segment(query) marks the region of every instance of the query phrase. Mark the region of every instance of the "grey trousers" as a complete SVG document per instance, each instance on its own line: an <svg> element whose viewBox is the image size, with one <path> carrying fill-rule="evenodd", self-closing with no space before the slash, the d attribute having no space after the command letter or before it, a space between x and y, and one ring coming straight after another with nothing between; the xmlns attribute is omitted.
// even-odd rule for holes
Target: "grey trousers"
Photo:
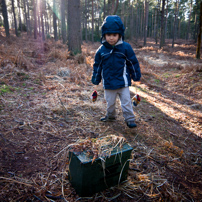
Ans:
<svg viewBox="0 0 202 202"><path fill-rule="evenodd" d="M116 114L115 108L117 95L119 96L119 99L121 104L124 120L125 118L125 122L131 121L135 121L135 118L132 105L132 100L131 102L129 87L123 87L125 88L120 88L115 90L111 90L105 89L105 97L107 104L107 113L106 115L111 118L115 118Z"/></svg>

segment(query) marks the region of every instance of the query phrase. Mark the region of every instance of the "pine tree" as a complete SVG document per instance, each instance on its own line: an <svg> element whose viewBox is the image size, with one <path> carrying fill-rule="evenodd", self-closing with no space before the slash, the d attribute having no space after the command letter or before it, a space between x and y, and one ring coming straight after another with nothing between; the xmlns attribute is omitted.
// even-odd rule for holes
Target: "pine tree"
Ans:
<svg viewBox="0 0 202 202"><path fill-rule="evenodd" d="M68 47L69 51L73 54L81 53L81 27L80 10L80 0L69 0L68 3Z"/></svg>

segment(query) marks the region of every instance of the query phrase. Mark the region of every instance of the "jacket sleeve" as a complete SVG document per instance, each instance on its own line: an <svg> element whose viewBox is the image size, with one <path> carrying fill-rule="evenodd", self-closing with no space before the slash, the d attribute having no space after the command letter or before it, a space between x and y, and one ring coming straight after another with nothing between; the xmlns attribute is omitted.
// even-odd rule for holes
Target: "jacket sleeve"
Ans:
<svg viewBox="0 0 202 202"><path fill-rule="evenodd" d="M102 61L99 50L96 52L94 63L93 66L93 71L91 81L94 85L98 85L101 81L102 77L101 75L102 67Z"/></svg>
<svg viewBox="0 0 202 202"><path fill-rule="evenodd" d="M129 69L131 77L133 81L139 81L141 77L141 72L140 68L139 63L133 50L131 46L130 45L129 43L126 51L127 61L127 66Z"/></svg>

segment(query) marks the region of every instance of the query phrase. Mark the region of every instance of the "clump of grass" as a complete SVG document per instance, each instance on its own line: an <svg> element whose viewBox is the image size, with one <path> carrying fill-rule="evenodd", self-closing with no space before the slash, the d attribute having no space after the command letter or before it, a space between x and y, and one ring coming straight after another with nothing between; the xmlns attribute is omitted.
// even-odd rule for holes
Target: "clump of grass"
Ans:
<svg viewBox="0 0 202 202"><path fill-rule="evenodd" d="M155 83L159 84L160 82L160 80L158 79L153 80L155 81Z"/></svg>
<svg viewBox="0 0 202 202"><path fill-rule="evenodd" d="M165 73L164 72L163 77L168 78L170 77L170 74L169 73Z"/></svg>
<svg viewBox="0 0 202 202"><path fill-rule="evenodd" d="M188 65L184 66L183 70L181 71L184 73L197 72L201 73L199 72L202 72L202 66L198 64L199 65Z"/></svg>
<svg viewBox="0 0 202 202"><path fill-rule="evenodd" d="M17 76L20 77L21 80L28 80L29 79L29 75L23 72L17 72Z"/></svg>
<svg viewBox="0 0 202 202"><path fill-rule="evenodd" d="M10 86L3 84L5 85L1 85L0 88L0 93L1 95L5 93L10 93L14 91L14 90L15 89Z"/></svg>
<svg viewBox="0 0 202 202"><path fill-rule="evenodd" d="M176 74L175 77L178 78L182 75L180 74Z"/></svg>

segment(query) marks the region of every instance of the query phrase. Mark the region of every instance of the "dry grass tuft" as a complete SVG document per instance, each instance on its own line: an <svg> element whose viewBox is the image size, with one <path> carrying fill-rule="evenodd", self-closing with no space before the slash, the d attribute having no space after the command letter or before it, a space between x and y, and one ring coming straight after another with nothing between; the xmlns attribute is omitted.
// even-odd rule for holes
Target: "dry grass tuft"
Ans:
<svg viewBox="0 0 202 202"><path fill-rule="evenodd" d="M191 73L192 72L193 73L198 72L202 72L202 65L197 64L199 65L187 65L182 68L182 73Z"/></svg>

